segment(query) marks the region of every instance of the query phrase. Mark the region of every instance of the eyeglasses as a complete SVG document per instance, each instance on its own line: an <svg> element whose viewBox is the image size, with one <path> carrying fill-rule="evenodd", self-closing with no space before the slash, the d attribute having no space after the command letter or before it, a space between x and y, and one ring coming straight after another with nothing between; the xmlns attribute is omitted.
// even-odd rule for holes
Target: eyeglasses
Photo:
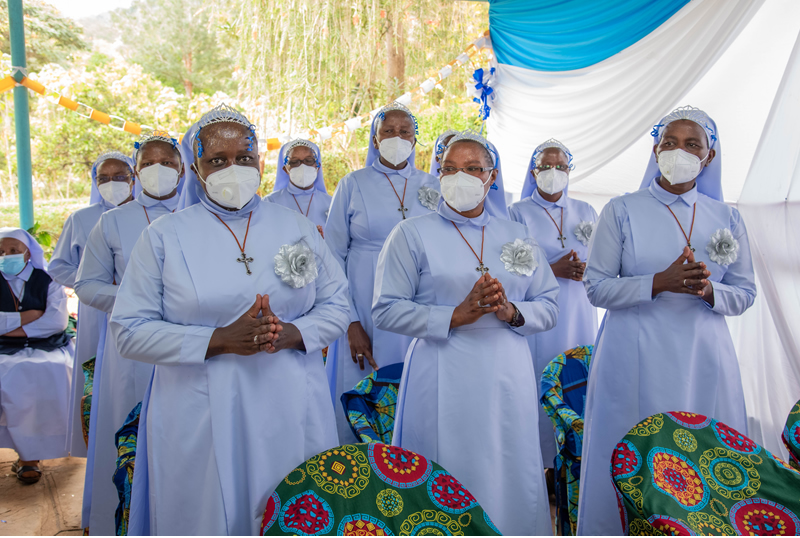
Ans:
<svg viewBox="0 0 800 538"><path fill-rule="evenodd" d="M562 165L560 164L555 166L547 165L540 165L536 166L536 169L540 171L544 171L549 169L554 168L557 170L566 172L570 170L568 165Z"/></svg>
<svg viewBox="0 0 800 538"><path fill-rule="evenodd" d="M494 170L496 168L488 168L471 166L469 167L458 168L454 167L442 167L440 170L443 175L450 175L455 173L459 171L463 171L470 175L477 176L484 172L489 172Z"/></svg>
<svg viewBox="0 0 800 538"><path fill-rule="evenodd" d="M290 168L294 168L298 167L302 164L312 167L316 167L317 163L316 158L310 157L303 160L291 160L287 162Z"/></svg>
<svg viewBox="0 0 800 538"><path fill-rule="evenodd" d="M130 180L131 176L130 174L126 175L104 176L98 176L97 179L98 182L104 182L113 181L124 182Z"/></svg>

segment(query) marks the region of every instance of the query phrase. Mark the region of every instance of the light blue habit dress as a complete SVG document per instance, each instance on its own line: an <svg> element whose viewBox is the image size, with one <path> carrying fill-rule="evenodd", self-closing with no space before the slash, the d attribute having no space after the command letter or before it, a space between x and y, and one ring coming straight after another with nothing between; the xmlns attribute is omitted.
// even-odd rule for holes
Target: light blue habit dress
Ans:
<svg viewBox="0 0 800 538"><path fill-rule="evenodd" d="M179 211L160 219L147 229L134 249L110 322L110 333L123 357L155 365L140 417L136 465L132 489L129 535L257 535L267 500L284 476L311 456L337 445L334 417L320 350L342 335L348 323L347 284L341 268L311 221L277 204L264 204L256 195L239 211L226 211L209 200L192 174L187 179ZM287 349L272 355L262 352L249 356L226 354L204 359L214 329L231 324L250 308L258 294L269 294L271 310L284 322L294 324L301 332L306 351ZM276 257L283 246L301 244L312 252L319 275L304 287L294 288L276 274ZM252 274L247 275L236 240L219 219L224 220L241 242L250 227L245 249Z"/></svg>
<svg viewBox="0 0 800 538"><path fill-rule="evenodd" d="M101 215L116 206L102 198L97 188L97 168L104 161L111 158L126 162L132 169L133 163L129 157L117 152L108 152L98 157L91 169L91 182L90 205L72 213L66 220L48 266L48 272L55 281L65 287L74 289L78 269L86 242L91 231L99 220ZM67 443L66 449L72 457L87 457L87 447L83 437L81 400L84 389L84 378L81 365L96 355L101 325L105 324L105 313L84 304L79 304L78 309L72 384L70 395ZM89 525L87 519L84 526Z"/></svg>
<svg viewBox="0 0 800 538"><path fill-rule="evenodd" d="M602 211L591 241L584 281L592 305L608 309L599 333L588 384L583 441L578 533L584 535L618 535L623 533L610 471L612 451L635 424L651 415L673 411L696 413L716 419L747 435L746 409L738 362L725 317L740 315L753 304L756 294L753 268L746 228L738 210L723 203L721 184L721 148L717 139L715 160L697 176L695 188L682 195L670 194L655 181L660 174L653 155L640 190L611 200ZM695 203L696 213L691 239L696 262L704 262L711 273L714 307L695 295L666 292L652 298L653 275L668 268L681 254L687 242L669 207L689 236ZM722 265L711 260L706 248L717 230L728 230L739 244L737 261ZM673 420L665 413L662 420Z"/></svg>
<svg viewBox="0 0 800 538"><path fill-rule="evenodd" d="M481 216L471 219L461 216L442 201L437 212L404 221L393 230L379 256L373 313L377 327L415 339L408 353L398 397L393 444L416 452L439 463L467 487L504 535L552 535L548 498L539 446L537 383L526 336L553 328L558 314L557 297L559 287L543 253L526 227L506 219L505 198L501 180L498 190L491 190ZM483 263L504 286L508 300L514 303L526 320L520 328L513 328L492 314L485 315L475 323L449 330L453 309L464 300L480 276L478 260L457 231L454 222L476 253L480 254L484 226ZM531 248L533 258L528 275L512 273L501 259L503 247L518 241Z"/></svg>
<svg viewBox="0 0 800 538"><path fill-rule="evenodd" d="M285 148L292 142L282 145L278 155L277 172L273 192L265 197L264 201L278 204L301 213L307 217L316 225L324 227L326 222L332 199L328 193L325 185L321 165L317 172L317 176L312 189L304 190L293 184L284 168L285 162ZM309 142L313 146L312 150L316 154L318 162L321 163L321 153L317 145Z"/></svg>
<svg viewBox="0 0 800 538"><path fill-rule="evenodd" d="M375 275L379 252L392 229L403 220L399 208L405 187L404 207L406 219L435 212L440 186L436 177L415 168L413 152L404 168L396 172L380 163L377 152L371 144L366 167L347 174L338 184L324 231L325 239L347 275L350 294L351 322L360 321L372 344L373 356L379 367L403 361L412 338L374 328L371 314ZM350 427L340 401L342 393L352 389L359 381L371 373L372 369L365 359L365 369L361 370L352 359L349 342L346 334L329 349L326 368L336 412L338 434L341 444L358 442ZM370 134L374 135L375 121Z"/></svg>
<svg viewBox="0 0 800 538"><path fill-rule="evenodd" d="M116 468L117 450L115 443L115 434L135 406L142 400L152 372L152 366L120 357L113 340L109 338L106 327L102 351L97 353L101 358L102 367L95 370L92 400L92 416L96 417L90 437L94 447L93 458L87 460L87 467L91 465L91 472L87 471L87 480L91 479L91 503L89 521L90 532L100 535L114 535L116 529L114 516L119 501L116 487L111 479ZM133 201L104 213L88 238L77 276L75 290L82 303L105 313L103 322L107 323L135 244L150 223L177 209L178 194L160 202L141 191Z"/></svg>
<svg viewBox="0 0 800 538"><path fill-rule="evenodd" d="M535 165L535 155L529 165L521 200L508 207L511 219L527 226L546 256L548 265L554 263L573 249L585 263L588 251L589 238L585 236L586 223L594 225L598 215L588 203L568 197L568 186L564 188L561 198L554 203L546 201L539 193L535 179L530 171ZM594 345L598 327L596 310L589 302L582 282L557 278L560 290L558 298L559 310L559 321L553 329L531 335L528 339L537 379L537 387L540 387L542 372L551 360L565 351L578 346ZM539 420L542 455L545 467L553 468L556 453L554 426L545 411L540 408ZM561 227L561 216L563 210L564 246L558 238L561 234L551 218Z"/></svg>

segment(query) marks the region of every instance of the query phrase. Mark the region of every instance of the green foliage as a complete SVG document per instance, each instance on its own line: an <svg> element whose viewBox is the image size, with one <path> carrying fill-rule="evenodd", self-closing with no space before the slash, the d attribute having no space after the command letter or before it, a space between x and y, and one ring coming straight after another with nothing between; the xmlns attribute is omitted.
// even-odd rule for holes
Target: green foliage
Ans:
<svg viewBox="0 0 800 538"><path fill-rule="evenodd" d="M39 222L35 222L33 226L26 231L37 241L43 249L49 249L51 246L51 234L47 231L41 229L41 225Z"/></svg>
<svg viewBox="0 0 800 538"><path fill-rule="evenodd" d="M72 59L76 52L88 50L88 46L83 37L83 32L80 26L70 19L62 16L56 8L41 0L26 0L23 4L23 12L25 24L25 29L27 64L30 71L35 71L49 63L56 63L66 66ZM8 0L0 0L0 52L10 54L8 7Z"/></svg>
<svg viewBox="0 0 800 538"><path fill-rule="evenodd" d="M218 91L233 92L236 88L232 77L233 61L227 51L232 50L222 46L217 40L217 29L211 15L212 3L207 0L134 0L130 8L116 11L112 16L112 20L119 30L125 47L124 53L128 59L143 66L146 71L165 84L182 91L190 98L194 92L214 93ZM230 41L230 25L222 30Z"/></svg>

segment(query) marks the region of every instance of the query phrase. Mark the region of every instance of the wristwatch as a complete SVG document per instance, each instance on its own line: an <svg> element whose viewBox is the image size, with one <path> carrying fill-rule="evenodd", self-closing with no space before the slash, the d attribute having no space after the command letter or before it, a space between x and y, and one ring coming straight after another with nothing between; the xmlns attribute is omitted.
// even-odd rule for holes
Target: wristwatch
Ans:
<svg viewBox="0 0 800 538"><path fill-rule="evenodd" d="M525 321L524 317L521 313L513 303L511 303L515 311L510 322L507 323L512 327L520 327L524 325Z"/></svg>

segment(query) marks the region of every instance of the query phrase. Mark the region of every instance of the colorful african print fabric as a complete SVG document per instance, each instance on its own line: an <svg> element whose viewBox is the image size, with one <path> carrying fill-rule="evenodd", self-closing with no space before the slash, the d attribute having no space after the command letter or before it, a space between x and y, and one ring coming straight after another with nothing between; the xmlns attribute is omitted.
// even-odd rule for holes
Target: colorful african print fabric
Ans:
<svg viewBox="0 0 800 538"><path fill-rule="evenodd" d="M130 413L121 427L116 433L115 438L118 454L113 480L119 494L119 504L115 514L116 536L127 536L131 497L131 485L133 480L139 419L142 405L140 401Z"/></svg>
<svg viewBox="0 0 800 538"><path fill-rule="evenodd" d="M469 491L439 465L413 452L380 443L368 443L341 446L318 454L290 473L268 499L262 522L262 535L297 535L302 536L335 535L351 536L434 535L456 536L467 535L500 535L497 529Z"/></svg>
<svg viewBox="0 0 800 538"><path fill-rule="evenodd" d="M785 427L782 435L782 439L789 452L790 459L789 462L794 468L800 470L800 400L793 407L787 419Z"/></svg>
<svg viewBox="0 0 800 538"><path fill-rule="evenodd" d="M84 440L88 448L88 440L91 408L93 384L95 361L95 357L93 357L82 364L82 368L84 380L84 385L83 396L81 399L81 423Z"/></svg>
<svg viewBox="0 0 800 538"><path fill-rule="evenodd" d="M577 523L583 430L583 420L588 372L594 347L590 345L577 347L558 356L547 365L542 373L541 386L541 399L542 405L555 427L557 445L557 453L554 466L556 481L555 486L556 508L556 524L562 536L576 535Z"/></svg>
<svg viewBox="0 0 800 538"><path fill-rule="evenodd" d="M800 473L756 443L723 423L701 415L681 412L670 412L651 416L634 427L618 444L612 456L611 475L616 487L622 527L629 535L732 535L787 536L800 534Z"/></svg>
<svg viewBox="0 0 800 538"><path fill-rule="evenodd" d="M391 444L398 391L403 369L403 363L397 363L383 367L364 378L351 390L342 394L341 401L353 431L357 438L363 442L374 442Z"/></svg>

